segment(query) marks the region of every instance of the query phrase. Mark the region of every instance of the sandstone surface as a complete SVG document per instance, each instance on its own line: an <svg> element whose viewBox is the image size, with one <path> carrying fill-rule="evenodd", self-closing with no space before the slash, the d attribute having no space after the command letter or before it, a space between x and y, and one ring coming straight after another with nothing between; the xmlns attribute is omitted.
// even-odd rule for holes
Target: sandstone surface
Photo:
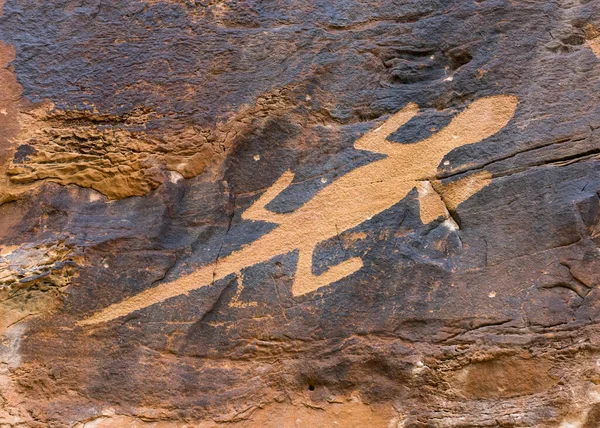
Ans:
<svg viewBox="0 0 600 428"><path fill-rule="evenodd" d="M600 0L342 0L338 1L276 0L0 0L0 427L449 427L600 428Z"/></svg>

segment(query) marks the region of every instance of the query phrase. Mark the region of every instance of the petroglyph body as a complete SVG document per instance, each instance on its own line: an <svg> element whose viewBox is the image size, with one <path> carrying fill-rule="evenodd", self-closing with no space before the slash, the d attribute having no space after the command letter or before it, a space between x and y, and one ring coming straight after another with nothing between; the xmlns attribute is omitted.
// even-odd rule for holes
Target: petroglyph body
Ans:
<svg viewBox="0 0 600 428"><path fill-rule="evenodd" d="M267 261L276 256L298 250L299 254L292 292L295 296L305 294L341 279L355 272L363 266L361 258L352 257L318 275L312 274L312 259L314 248L320 243L358 225L398 203L414 188L423 182L434 180L440 163L446 154L458 147L478 142L500 131L513 116L517 105L517 98L510 96L494 96L477 100L453 119L449 125L429 138L414 144L400 144L388 142L386 138L418 113L418 105L410 104L389 118L383 125L359 138L354 145L356 149L380 153L386 157L351 171L320 191L309 201L292 213L278 214L267 210L265 206L293 181L293 174L287 171L242 215L243 219L278 223L277 228L236 252L177 280L158 285L122 302L110 306L78 324L85 325L106 322L171 298L208 285L242 269ZM479 184L461 198L466 199L483 186ZM434 220L435 216L427 215L427 221Z"/></svg>

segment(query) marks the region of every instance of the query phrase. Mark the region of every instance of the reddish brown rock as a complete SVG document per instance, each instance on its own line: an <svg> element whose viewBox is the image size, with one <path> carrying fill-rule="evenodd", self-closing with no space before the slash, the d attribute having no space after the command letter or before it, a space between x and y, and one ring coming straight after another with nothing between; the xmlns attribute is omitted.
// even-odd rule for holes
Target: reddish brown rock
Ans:
<svg viewBox="0 0 600 428"><path fill-rule="evenodd" d="M600 249L600 64L598 0L545 2L471 1L279 1L97 0L37 2L0 0L0 287L0 427L219 427L600 427Z"/></svg>

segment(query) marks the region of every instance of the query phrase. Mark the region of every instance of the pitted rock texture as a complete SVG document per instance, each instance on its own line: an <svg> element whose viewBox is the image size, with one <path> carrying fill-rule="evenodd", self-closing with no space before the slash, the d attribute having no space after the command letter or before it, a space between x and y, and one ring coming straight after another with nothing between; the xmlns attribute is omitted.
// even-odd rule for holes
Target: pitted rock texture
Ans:
<svg viewBox="0 0 600 428"><path fill-rule="evenodd" d="M599 427L600 417L600 1L416 0L412 1L108 0L0 1L0 426L14 427L313 427ZM464 126L451 128L484 100L497 102ZM278 235L283 220L304 207L314 208ZM394 193L399 199L368 216L374 204ZM310 251L296 241L326 231ZM390 170L378 180L369 172L384 164ZM377 187L391 177L399 177L398 186ZM360 183L372 193L361 193L347 183ZM235 255L256 247L242 262ZM392 153L412 153L391 163ZM295 288L299 275L310 280Z"/></svg>

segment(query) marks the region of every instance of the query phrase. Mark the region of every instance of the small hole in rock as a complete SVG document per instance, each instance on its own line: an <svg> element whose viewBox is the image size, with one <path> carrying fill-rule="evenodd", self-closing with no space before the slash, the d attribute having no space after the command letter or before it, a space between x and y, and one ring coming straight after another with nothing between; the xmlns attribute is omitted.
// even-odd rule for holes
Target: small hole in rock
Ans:
<svg viewBox="0 0 600 428"><path fill-rule="evenodd" d="M583 34L572 34L560 40L565 44L574 46L581 45L585 44L585 38Z"/></svg>
<svg viewBox="0 0 600 428"><path fill-rule="evenodd" d="M468 64L473 58L471 53L467 50L463 48L456 48L451 50L448 54L452 63L453 69L457 69L464 65Z"/></svg>
<svg viewBox="0 0 600 428"><path fill-rule="evenodd" d="M309 384L308 390L309 389L310 391L314 391L315 389L315 385L313 384Z"/></svg>

